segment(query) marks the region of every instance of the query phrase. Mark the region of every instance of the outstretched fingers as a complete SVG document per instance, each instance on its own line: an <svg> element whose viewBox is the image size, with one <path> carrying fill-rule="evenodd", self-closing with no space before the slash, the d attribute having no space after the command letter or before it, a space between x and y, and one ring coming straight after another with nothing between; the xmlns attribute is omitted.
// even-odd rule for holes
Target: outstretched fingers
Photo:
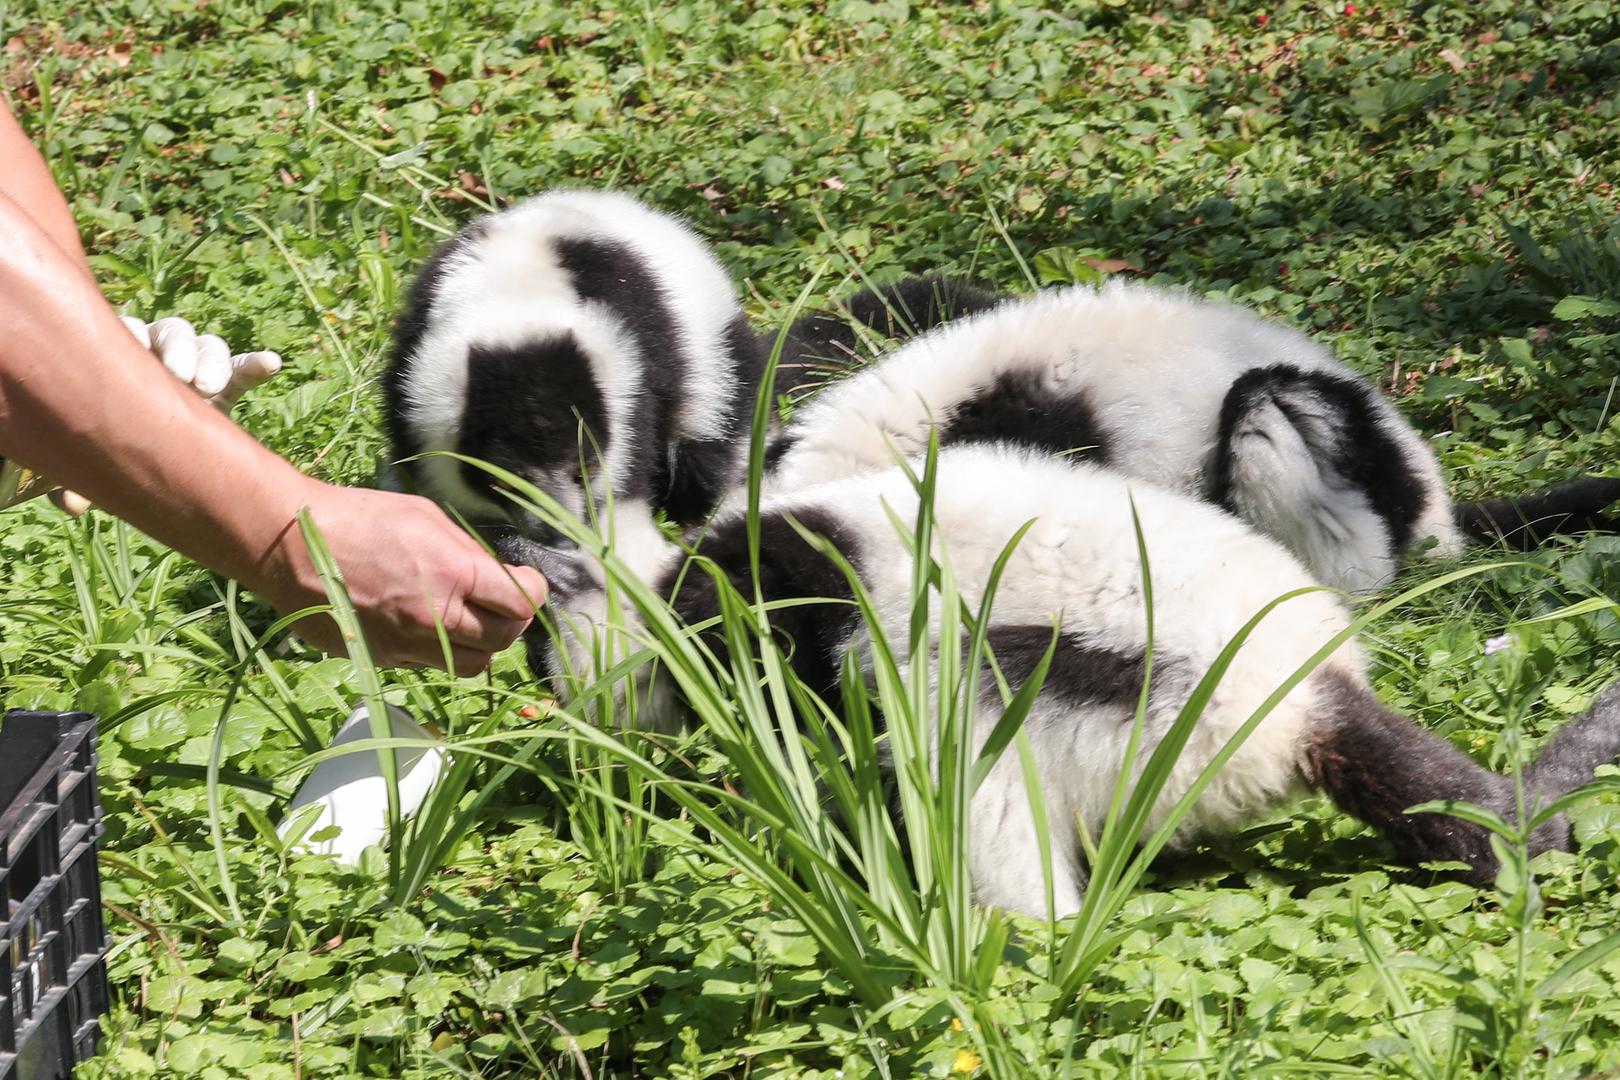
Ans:
<svg viewBox="0 0 1620 1080"><path fill-rule="evenodd" d="M278 372L282 366L281 356L273 351L259 350L230 357L230 373L228 381L224 388L209 399L212 404L226 412L248 391L263 383Z"/></svg>
<svg viewBox="0 0 1620 1080"><path fill-rule="evenodd" d="M190 322L180 317L166 317L150 323L148 327L152 350L168 370L183 383L192 384L197 374L198 358L198 335Z"/></svg>
<svg viewBox="0 0 1620 1080"><path fill-rule="evenodd" d="M212 398L225 390L230 381L232 373L232 359L229 345L218 335L206 334L196 337L196 367L192 382L194 389L205 398Z"/></svg>

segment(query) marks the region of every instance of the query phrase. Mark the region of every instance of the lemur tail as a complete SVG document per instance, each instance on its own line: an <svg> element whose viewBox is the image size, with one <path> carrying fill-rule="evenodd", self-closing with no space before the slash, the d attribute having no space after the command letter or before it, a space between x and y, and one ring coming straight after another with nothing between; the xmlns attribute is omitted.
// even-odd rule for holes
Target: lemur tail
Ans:
<svg viewBox="0 0 1620 1080"><path fill-rule="evenodd" d="M1319 714L1304 748L1304 761L1311 780L1341 808L1384 832L1407 862L1458 861L1470 865L1467 879L1481 886L1491 883L1499 866L1487 829L1444 813L1407 814L1412 806L1443 799L1483 806L1510 820L1515 817L1518 797L1511 777L1487 771L1444 739L1383 705L1365 685L1341 676L1328 676L1324 683ZM1522 776L1526 806L1542 806L1593 779L1597 767L1620 758L1620 686L1619 682L1607 690L1585 715L1565 725ZM1537 827L1530 840L1531 853L1573 848L1568 821L1561 814Z"/></svg>
<svg viewBox="0 0 1620 1080"><path fill-rule="evenodd" d="M1540 791L1544 799L1560 796L1593 780L1596 766L1615 763L1620 754L1620 682L1606 689L1584 715L1567 723L1546 744L1535 762L1525 773L1526 791Z"/></svg>
<svg viewBox="0 0 1620 1080"><path fill-rule="evenodd" d="M1591 476L1554 486L1542 492L1456 505L1454 512L1455 520L1464 533L1475 542L1489 545L1499 543L1516 550L1531 550L1556 533L1576 533L1585 531L1620 532L1620 515L1604 513L1605 508L1620 501L1620 478Z"/></svg>
<svg viewBox="0 0 1620 1080"><path fill-rule="evenodd" d="M986 310L1005 298L963 280L940 274L907 278L891 284L865 288L844 299L840 305L848 315L819 311L802 317L789 328L778 365L777 393L795 396L839 375L863 360L857 323L885 337L903 340L916 336L954 319ZM767 347L774 345L774 335L767 335Z"/></svg>

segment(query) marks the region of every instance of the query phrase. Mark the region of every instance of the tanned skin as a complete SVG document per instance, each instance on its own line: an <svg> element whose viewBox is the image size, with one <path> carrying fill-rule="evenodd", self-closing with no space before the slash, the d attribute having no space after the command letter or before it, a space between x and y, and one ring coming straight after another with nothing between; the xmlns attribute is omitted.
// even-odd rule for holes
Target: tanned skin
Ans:
<svg viewBox="0 0 1620 1080"><path fill-rule="evenodd" d="M0 450L0 455L25 463L213 570L236 579L285 613L326 602L296 521L300 508L309 508L345 576L373 656L384 665L444 666L436 625L442 621L452 644L451 666L458 674L474 674L520 635L547 594L546 581L531 567L504 567L430 502L413 496L333 486L302 474L165 372L157 358L133 340L94 282L66 200L14 118L0 106L0 111L0 267ZM323 617L299 624L300 635L321 650L343 652L336 624Z"/></svg>

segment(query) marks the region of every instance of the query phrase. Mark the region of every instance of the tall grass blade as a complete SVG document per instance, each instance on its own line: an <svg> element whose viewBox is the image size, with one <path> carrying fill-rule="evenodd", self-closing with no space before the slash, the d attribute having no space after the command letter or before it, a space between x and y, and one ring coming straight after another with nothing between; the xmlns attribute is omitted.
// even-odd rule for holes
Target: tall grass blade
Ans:
<svg viewBox="0 0 1620 1080"><path fill-rule="evenodd" d="M401 812L397 755L392 745L393 727L384 697L380 675L371 657L358 616L348 595L341 571L307 508L301 508L298 517L299 529L329 601L329 615L337 624L368 713L368 723L374 739L387 741L389 745L379 745L376 752L387 795L388 868L390 886L397 890L400 882L401 856L397 839L400 833Z"/></svg>

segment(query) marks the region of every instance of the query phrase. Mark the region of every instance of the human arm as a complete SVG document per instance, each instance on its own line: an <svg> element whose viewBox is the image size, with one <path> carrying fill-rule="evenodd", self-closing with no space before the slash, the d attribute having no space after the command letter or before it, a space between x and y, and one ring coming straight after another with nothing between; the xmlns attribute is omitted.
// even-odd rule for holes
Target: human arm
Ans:
<svg viewBox="0 0 1620 1080"><path fill-rule="evenodd" d="M26 210L31 218L74 267L90 278L92 274L74 219L65 197L55 182L44 159L8 109L0 104L0 161L6 164L0 171L0 194Z"/></svg>
<svg viewBox="0 0 1620 1080"><path fill-rule="evenodd" d="M182 384L162 375L155 355L140 346L100 294L91 276L12 198L0 194L0 397L0 455L24 462L212 569L235 578L285 612L324 602L324 594L296 525L297 511L308 505L343 571L374 656L383 664L442 664L434 619L441 619L456 650L454 668L463 675L483 668L491 653L513 642L545 595L545 581L530 568L503 568L429 502L409 496L334 487L309 478L237 428ZM301 635L319 648L342 651L335 624L323 618L300 626Z"/></svg>
<svg viewBox="0 0 1620 1080"><path fill-rule="evenodd" d="M244 393L261 384L281 369L281 359L277 352L262 350L232 355L224 340L215 335L198 335L187 320L171 316L149 324L133 316L123 315L119 319L131 332L138 344L154 353L169 372L219 410L228 415L236 402ZM80 494L58 486L49 492L52 503L76 518L90 508L91 502Z"/></svg>
<svg viewBox="0 0 1620 1080"><path fill-rule="evenodd" d="M264 381L281 368L278 354L262 350L233 356L223 339L213 335L198 335L188 321L170 316L149 324L131 316L120 317L143 347L153 350L173 374L226 413L243 393ZM71 210L42 156L8 109L0 105L0 161L7 165L0 173L0 194L10 198L80 270L93 277Z"/></svg>
<svg viewBox="0 0 1620 1080"><path fill-rule="evenodd" d="M189 322L180 318L162 318L150 324L128 315L120 317L140 344L157 355L167 370L227 414L241 395L275 374L282 365L277 353L263 350L233 355L224 340L214 335L198 335ZM70 207L54 180L45 161L9 110L0 104L0 161L7 164L0 172L0 196L9 197L78 269L93 277ZM59 507L76 516L89 507L88 499L61 487L50 494Z"/></svg>

